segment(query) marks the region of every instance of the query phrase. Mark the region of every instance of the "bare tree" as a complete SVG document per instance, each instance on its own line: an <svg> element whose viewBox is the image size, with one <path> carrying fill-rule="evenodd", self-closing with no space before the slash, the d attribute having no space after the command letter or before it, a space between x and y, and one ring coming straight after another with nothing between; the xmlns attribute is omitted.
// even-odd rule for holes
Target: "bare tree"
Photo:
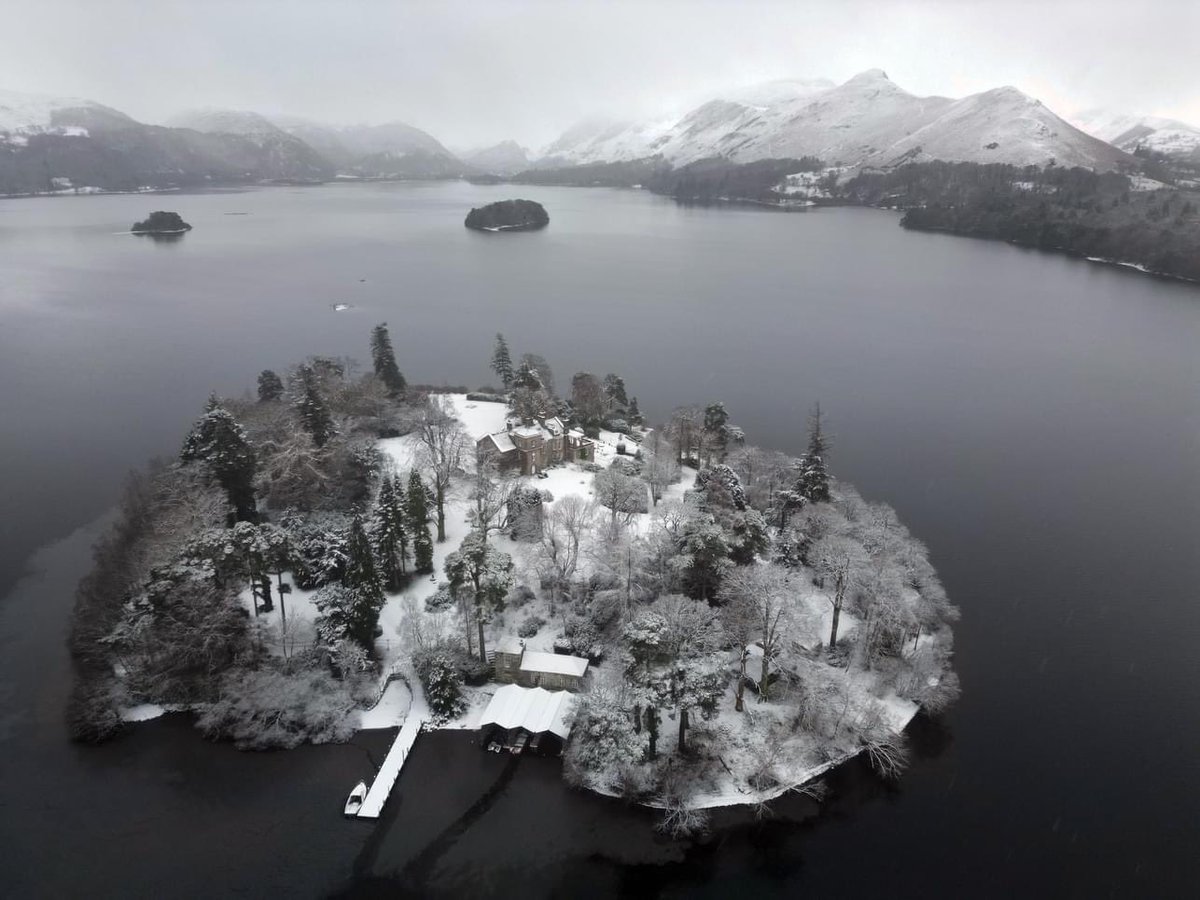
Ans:
<svg viewBox="0 0 1200 900"><path fill-rule="evenodd" d="M620 521L625 524L629 524L635 515L647 510L645 485L640 479L613 469L607 469L597 474L593 481L593 489L597 502L611 511L611 522L614 527Z"/></svg>
<svg viewBox="0 0 1200 900"><path fill-rule="evenodd" d="M446 538L445 523L445 504L453 476L461 470L470 441L461 424L454 415L452 404L446 396L430 396L417 422L417 432L421 446L419 457L419 464L431 473L436 514L437 542L444 542Z"/></svg>
<svg viewBox="0 0 1200 900"><path fill-rule="evenodd" d="M505 526L504 517L509 498L516 483L513 478L502 476L499 471L495 453L477 450L475 457L475 467L471 484L471 498L474 503L474 508L471 512L472 524L486 541L489 534L500 530Z"/></svg>
<svg viewBox="0 0 1200 900"><path fill-rule="evenodd" d="M750 643L756 641L762 646L761 672L758 680L760 697L765 699L769 696L770 666L779 654L784 636L794 621L795 591L792 573L778 565L762 564L738 567L728 575L721 585L720 594L726 602L721 611L727 635L734 638L740 652L740 676L736 691L735 710L744 710L743 696Z"/></svg>
<svg viewBox="0 0 1200 900"><path fill-rule="evenodd" d="M679 465L675 455L670 452L665 440L656 430L642 446L643 456L642 477L649 485L653 504L657 506L668 486L679 479Z"/></svg>
<svg viewBox="0 0 1200 900"><path fill-rule="evenodd" d="M867 555L860 544L851 538L834 534L817 541L809 552L809 557L814 569L823 580L826 588L833 591L829 598L833 608L829 646L832 650L836 644L840 616L849 590L859 582L868 563Z"/></svg>
<svg viewBox="0 0 1200 900"><path fill-rule="evenodd" d="M576 572L585 540L590 533L595 517L595 505L577 495L568 495L555 504L548 516L544 517L541 537L535 552L535 565L542 581L551 584L553 601L557 602L566 598L571 580Z"/></svg>

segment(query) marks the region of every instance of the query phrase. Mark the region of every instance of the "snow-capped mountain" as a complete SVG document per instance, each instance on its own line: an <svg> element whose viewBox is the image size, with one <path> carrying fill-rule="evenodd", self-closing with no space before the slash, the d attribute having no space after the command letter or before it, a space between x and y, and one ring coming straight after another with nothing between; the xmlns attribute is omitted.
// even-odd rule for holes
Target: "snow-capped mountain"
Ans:
<svg viewBox="0 0 1200 900"><path fill-rule="evenodd" d="M222 109L206 108L187 111L170 118L166 123L169 127L186 128L205 133L220 133L253 136L286 133L266 117L254 112Z"/></svg>
<svg viewBox="0 0 1200 900"><path fill-rule="evenodd" d="M473 150L460 155L463 160L483 172L498 175L510 175L529 169L531 162L527 151L513 140L507 140L492 146Z"/></svg>
<svg viewBox="0 0 1200 900"><path fill-rule="evenodd" d="M135 124L133 120L118 111L86 99L22 93L0 90L0 135L7 135L10 141L17 136L27 137L36 134L53 134L77 136L86 135L88 124L105 123L110 125Z"/></svg>
<svg viewBox="0 0 1200 900"><path fill-rule="evenodd" d="M739 163L771 158L815 156L832 165L892 166L907 161L941 160L1045 165L1052 159L1059 165L1112 169L1127 159L1124 153L1068 124L1039 102L1010 87L1000 88L957 100L941 97L919 97L902 90L878 69L868 70L835 87L823 82L775 82L709 101L672 123L586 123L569 130L543 152L560 164L629 160L659 154L676 166L716 155Z"/></svg>
<svg viewBox="0 0 1200 900"><path fill-rule="evenodd" d="M457 177L470 169L434 137L418 128L399 121L375 125L333 126L293 117L277 116L270 121L286 132L304 141L334 163L340 171L366 177L432 178Z"/></svg>
<svg viewBox="0 0 1200 900"><path fill-rule="evenodd" d="M1180 121L1162 117L1129 115L1100 109L1092 109L1079 114L1072 119L1074 126L1129 153L1141 147L1169 155L1187 155L1200 153L1200 128Z"/></svg>

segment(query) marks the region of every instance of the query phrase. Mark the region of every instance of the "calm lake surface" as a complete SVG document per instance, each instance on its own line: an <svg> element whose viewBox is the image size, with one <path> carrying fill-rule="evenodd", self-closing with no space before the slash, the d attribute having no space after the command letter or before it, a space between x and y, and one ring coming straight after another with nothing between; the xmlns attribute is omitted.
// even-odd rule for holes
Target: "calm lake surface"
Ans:
<svg viewBox="0 0 1200 900"><path fill-rule="evenodd" d="M21 896L393 895L790 895L1192 897L1200 879L1200 288L1004 245L902 231L894 214L841 208L800 214L684 207L638 192L402 184L283 188L199 194L0 200L0 623L0 893ZM683 403L722 400L753 443L799 452L809 407L820 400L834 439L831 467L870 498L888 501L926 544L964 618L956 631L963 700L938 723L920 723L914 767L891 787L850 766L822 809L796 798L769 823L726 812L712 838L694 846L657 839L649 815L562 789L553 767L481 754L458 734L422 737L379 826L345 822L337 812L349 786L372 771L390 735L365 733L349 745L252 756L203 742L182 716L151 723L98 750L66 744L61 716L70 676L63 642L74 583L88 568L88 550L130 467L175 450L210 391L240 395L263 367L282 368L310 353L367 358L369 328L385 319L409 381L483 385L495 332L549 360L562 387L575 371L619 372L652 419ZM540 234L468 233L461 220L471 206L517 194L545 203L552 225ZM154 208L177 209L196 229L172 244L118 233Z"/></svg>

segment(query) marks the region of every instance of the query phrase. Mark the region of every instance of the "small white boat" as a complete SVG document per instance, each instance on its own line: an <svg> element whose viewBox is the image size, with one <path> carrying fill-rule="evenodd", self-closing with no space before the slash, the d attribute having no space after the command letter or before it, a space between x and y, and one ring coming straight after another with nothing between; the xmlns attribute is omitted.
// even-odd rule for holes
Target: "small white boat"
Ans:
<svg viewBox="0 0 1200 900"><path fill-rule="evenodd" d="M334 311L343 311L348 309L352 306L347 303L336 303L331 305Z"/></svg>
<svg viewBox="0 0 1200 900"><path fill-rule="evenodd" d="M344 807L344 812L345 816L350 817L356 816L364 801L367 791L367 787L365 783L360 781L351 791Z"/></svg>

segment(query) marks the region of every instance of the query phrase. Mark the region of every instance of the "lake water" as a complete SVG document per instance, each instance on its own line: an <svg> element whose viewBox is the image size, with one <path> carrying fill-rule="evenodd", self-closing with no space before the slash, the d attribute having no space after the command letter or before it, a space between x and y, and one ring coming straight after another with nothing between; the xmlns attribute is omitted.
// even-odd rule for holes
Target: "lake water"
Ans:
<svg viewBox="0 0 1200 900"><path fill-rule="evenodd" d="M894 214L848 208L793 214L726 208L687 208L634 191L519 188L550 211L550 229L535 234L477 234L461 227L466 210L513 190L451 183L282 188L205 194L0 200L0 586L9 593L0 606L0 886L12 895L427 893L794 895L1194 896L1200 850L1200 382L1200 288L1004 245L902 231ZM555 772L526 759L514 768L445 734L419 741L387 816L375 829L339 818L340 799L386 747L388 735L364 734L352 745L252 756L202 742L185 721L156 721L99 750L66 745L60 714L70 677L63 642L74 581L87 569L87 549L127 470L176 447L210 391L241 394L263 367L281 368L310 353L367 357L368 329L384 319L410 381L483 385L495 332L549 360L561 386L578 370L620 373L652 419L678 404L722 400L754 443L799 452L808 408L820 400L834 440L831 467L870 498L888 501L926 544L963 616L956 644L964 697L942 721L922 724L917 762L897 786L882 787L852 766L823 810L794 799L769 823L724 813L713 839L691 847L655 838L648 815L560 788ZM119 233L154 208L177 209L196 229L168 244Z"/></svg>

